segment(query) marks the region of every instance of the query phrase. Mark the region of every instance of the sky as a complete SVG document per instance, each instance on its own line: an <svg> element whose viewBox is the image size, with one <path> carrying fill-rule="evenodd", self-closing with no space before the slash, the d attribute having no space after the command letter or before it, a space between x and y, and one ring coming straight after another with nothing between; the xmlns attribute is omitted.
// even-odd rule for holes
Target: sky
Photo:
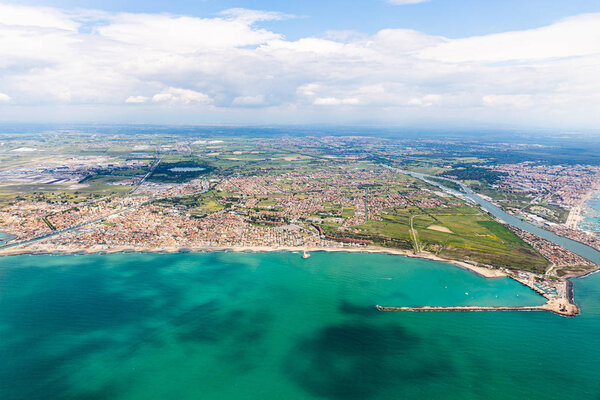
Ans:
<svg viewBox="0 0 600 400"><path fill-rule="evenodd" d="M600 3L596 0L310 0L287 2L268 0L173 0L169 1L25 0L14 2L0 0L0 122L162 123L169 124L367 124L429 128L484 127L493 128L534 127L564 129L596 129L600 124Z"/></svg>

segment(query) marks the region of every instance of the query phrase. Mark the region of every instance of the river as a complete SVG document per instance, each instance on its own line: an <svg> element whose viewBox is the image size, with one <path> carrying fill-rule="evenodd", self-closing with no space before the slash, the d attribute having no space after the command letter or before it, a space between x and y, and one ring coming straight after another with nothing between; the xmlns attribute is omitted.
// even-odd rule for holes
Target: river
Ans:
<svg viewBox="0 0 600 400"><path fill-rule="evenodd" d="M459 197L466 197L478 204L485 210L493 215L507 224L531 233L556 244L598 265L600 265L600 251L582 243L568 238L563 237L540 227L524 221L506 212L492 203L478 195L460 181L408 171L396 168L385 166L390 169L422 180L430 184L434 185ZM460 193L445 186L438 182L430 180L429 178L443 179L459 185L463 189L465 193Z"/></svg>

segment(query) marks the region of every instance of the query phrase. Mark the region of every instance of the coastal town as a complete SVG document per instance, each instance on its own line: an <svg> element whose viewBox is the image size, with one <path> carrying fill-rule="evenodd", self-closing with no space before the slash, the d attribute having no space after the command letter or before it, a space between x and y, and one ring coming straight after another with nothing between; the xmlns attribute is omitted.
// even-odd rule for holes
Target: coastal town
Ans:
<svg viewBox="0 0 600 400"><path fill-rule="evenodd" d="M428 152L370 138L320 138L314 141L303 138L285 138L279 141L265 140L198 139L169 143L165 141L141 147L128 137L121 140L112 137L109 149L118 144L118 152L64 154L60 147L55 155L39 154L31 143L17 143L13 149L3 141L3 157L9 161L0 171L0 230L11 237L0 246L0 254L138 251L200 251L229 249L251 251L298 250L309 256L311 251L378 251L450 261L483 274L510 276L551 299L567 297L566 278L587 273L597 267L592 261L526 231L506 225L464 199L421 180L385 167L381 162L356 150L357 146L389 158L420 157ZM598 236L576 227L582 207L598 187L600 171L599 167L554 165L546 168L530 162L514 164L474 165L469 172L494 171L497 179L480 193L509 212L557 234L600 249ZM443 173L450 178L463 173L463 165ZM88 148L100 149L103 140L94 138Z"/></svg>
<svg viewBox="0 0 600 400"><path fill-rule="evenodd" d="M187 0L0 0L0 400L600 400L600 0L363 0L359 1Z"/></svg>

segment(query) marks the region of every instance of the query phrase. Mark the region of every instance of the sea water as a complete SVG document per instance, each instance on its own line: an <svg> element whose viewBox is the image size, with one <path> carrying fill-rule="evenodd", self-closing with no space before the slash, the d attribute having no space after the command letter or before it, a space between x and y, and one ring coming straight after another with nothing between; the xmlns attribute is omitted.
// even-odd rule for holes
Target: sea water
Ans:
<svg viewBox="0 0 600 400"><path fill-rule="evenodd" d="M381 254L314 253L307 260L295 253L212 253L57 256L17 256L0 258L0 399L499 399L599 399L600 388L600 274L575 281L575 296L582 309L582 315L569 319L546 312L378 312L373 306L466 305L540 305L545 299L509 278L487 279L445 263Z"/></svg>
<svg viewBox="0 0 600 400"><path fill-rule="evenodd" d="M583 219L578 226L579 228L600 234L600 193L596 193L586 204L587 207L584 210Z"/></svg>

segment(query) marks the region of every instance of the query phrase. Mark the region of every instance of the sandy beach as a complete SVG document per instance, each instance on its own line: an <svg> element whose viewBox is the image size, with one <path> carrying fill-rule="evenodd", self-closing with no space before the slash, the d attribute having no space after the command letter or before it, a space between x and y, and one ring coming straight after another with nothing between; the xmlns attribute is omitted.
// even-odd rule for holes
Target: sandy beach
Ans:
<svg viewBox="0 0 600 400"><path fill-rule="evenodd" d="M279 247L257 246L248 247L242 246L218 246L182 247L172 246L159 248L139 246L114 246L110 247L102 245L93 246L88 248L79 248L72 246L58 250L53 246L37 243L19 247L0 249L0 256L35 254L111 254L125 252L154 253L201 252L214 252L223 251L260 253L275 252L293 252L309 254L315 252L337 252L383 254L395 255L414 258L421 258L449 264L468 270L482 277L490 279L495 278L510 277L502 269L489 268L455 260L448 260L429 253L415 253L409 250L405 250L376 247ZM544 295L536 288L520 279L511 277L547 298L547 304L534 308L548 311L565 316L574 316L579 314L579 307L568 299L559 299Z"/></svg>
<svg viewBox="0 0 600 400"><path fill-rule="evenodd" d="M0 249L0 256L32 254L82 254L132 252L143 252L154 253L158 252L173 253L185 251L194 252L226 251L243 252L276 252L280 251L295 252L305 252L309 254L315 252L378 253L425 259L447 263L466 269L486 278L498 278L507 276L502 270L485 267L461 261L444 259L433 254L425 252L415 253L410 250L406 250L377 247L285 247L253 246L249 247L241 246L214 246L184 247L169 246L165 247L123 246L109 246L99 245L83 248L72 246L67 246L57 249L55 245L49 245L41 243L31 243L26 245Z"/></svg>
<svg viewBox="0 0 600 400"><path fill-rule="evenodd" d="M571 209L569 213L566 221L565 226L572 229L577 229L578 224L582 221L583 218L582 213L586 206L586 203L593 198L596 194L600 193L600 182L599 182L584 195L579 203Z"/></svg>

